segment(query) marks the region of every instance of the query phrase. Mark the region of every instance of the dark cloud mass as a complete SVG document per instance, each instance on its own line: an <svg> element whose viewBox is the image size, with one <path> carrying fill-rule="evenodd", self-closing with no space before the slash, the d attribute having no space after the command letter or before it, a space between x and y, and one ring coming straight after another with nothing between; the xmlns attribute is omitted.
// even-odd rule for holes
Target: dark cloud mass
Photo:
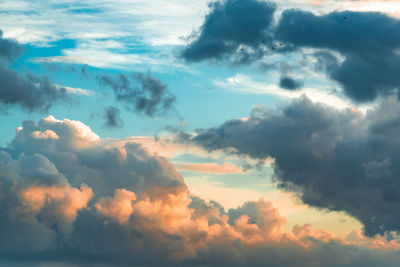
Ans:
<svg viewBox="0 0 400 267"><path fill-rule="evenodd" d="M120 111L118 108L110 106L110 107L105 108L104 118L105 120L105 126L108 127L112 128L115 127L121 127L123 126L123 122L121 117L120 116Z"/></svg>
<svg viewBox="0 0 400 267"><path fill-rule="evenodd" d="M307 267L311 266L344 267L373 267L378 266L397 267L400 257L396 251L369 248L367 243L360 245L336 238L326 230L313 230L310 225L295 226L291 232L283 232L285 220L271 203L262 199L248 202L227 212L216 202L206 202L200 198L191 196L182 177L166 159L149 153L138 144L119 140L102 140L87 126L80 122L66 119L61 121L49 116L36 123L27 120L17 129L15 138L7 148L0 148L0 265L8 266L236 266ZM364 242L366 237L352 235L357 242Z"/></svg>
<svg viewBox="0 0 400 267"><path fill-rule="evenodd" d="M229 121L218 127L202 131L191 141L209 150L234 150L237 154L250 156L257 159L264 159L268 156L275 158L274 170L276 178L280 183L280 187L297 192L304 203L317 207L337 211L344 211L358 219L364 224L366 235L371 236L391 231L400 232L400 140L397 133L400 128L400 104L394 96L387 99L377 108L368 112L366 116L357 111L347 110L341 111L319 104L315 104L304 98L297 100L281 110L268 112L251 117L247 120L235 120Z"/></svg>
<svg viewBox="0 0 400 267"><path fill-rule="evenodd" d="M288 76L285 76L281 77L279 85L281 88L289 90L296 90L300 89L303 85L304 84L300 81L294 79Z"/></svg>
<svg viewBox="0 0 400 267"><path fill-rule="evenodd" d="M183 51L181 55L185 60L193 62L209 59L220 59L224 56L234 53L238 49L240 45L256 48L266 42L270 43L270 37L267 33L267 29L272 21L276 5L270 2L255 0L229 0L225 1L217 1L209 4L211 11L206 17L204 22L200 29L200 33L197 39L188 45Z"/></svg>
<svg viewBox="0 0 400 267"><path fill-rule="evenodd" d="M117 101L124 103L127 109L137 112L137 113L151 117L164 115L168 112L173 109L176 99L174 95L170 93L166 85L149 73L145 74L138 73L130 76L120 74L115 77L105 75L98 77L100 83L113 89Z"/></svg>
<svg viewBox="0 0 400 267"><path fill-rule="evenodd" d="M353 12L349 11L341 12L333 12L322 16L318 16L310 12L295 9L291 9L283 12L276 28L276 37L281 40L289 42L299 46L303 46L323 48L328 48L345 53L355 53L366 56L372 52L377 53L384 53L388 50L392 50L400 46L400 37L395 34L389 34L399 32L400 22L396 19L388 16L382 13L366 12ZM343 16L347 16L350 20L344 20Z"/></svg>
<svg viewBox="0 0 400 267"><path fill-rule="evenodd" d="M18 106L29 111L29 112L36 111L46 112L56 101L65 101L69 99L66 92L65 88L55 86L47 77L38 77L31 73L25 74L20 74L8 67L7 63L13 60L22 53L23 49L19 44L11 40L2 38L2 33L0 30L0 57L7 60L0 60L0 110L5 110L12 106Z"/></svg>
<svg viewBox="0 0 400 267"><path fill-rule="evenodd" d="M328 65L323 68L331 79L339 83L343 88L346 95L355 101L362 102L372 101L379 95L385 95L397 91L400 85L400 20L381 13L371 12L354 12L350 11L334 12L319 16L307 11L296 9L285 10L279 19L277 25L270 26L275 9L275 5L269 2L255 1L228 0L223 2L218 1L210 5L211 11L206 17L202 26L198 37L183 49L182 58L193 62L208 59L215 59L220 60L231 59L230 63L237 64L249 64L261 60L267 60L266 54L298 51L302 48L311 48L338 52L344 57L344 61ZM255 51L250 52L245 48L239 48L241 44L250 47ZM261 46L266 49L257 49Z"/></svg>
<svg viewBox="0 0 400 267"><path fill-rule="evenodd" d="M381 13L367 12L335 12L320 16L314 15L313 13L299 10L287 10L283 12L275 31L275 35L278 40L290 43L298 47L308 47L320 49L329 49L340 53L346 58L341 64L328 66L327 71L330 77L340 83L348 96L357 101L371 101L379 95L384 95L391 92L400 86L400 54L395 50L400 48L400 21Z"/></svg>

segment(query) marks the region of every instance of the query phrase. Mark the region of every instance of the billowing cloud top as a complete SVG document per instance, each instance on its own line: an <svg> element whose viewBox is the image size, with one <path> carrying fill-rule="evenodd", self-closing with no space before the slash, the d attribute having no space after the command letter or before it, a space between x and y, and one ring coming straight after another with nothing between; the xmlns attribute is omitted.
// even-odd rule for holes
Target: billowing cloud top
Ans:
<svg viewBox="0 0 400 267"><path fill-rule="evenodd" d="M57 263L87 265L105 264L114 265L200 265L217 266L224 264L235 266L246 266L270 263L274 266L322 266L375 266L365 264L369 262L386 266L394 266L399 257L395 251L399 245L394 241L373 241L355 231L349 240L343 240L324 230L312 230L311 225L295 226L291 232L283 232L285 220L271 202L261 199L227 211L216 202L207 202L190 194L182 177L165 158L151 155L135 143L126 143L123 147L104 142L87 126L80 122L66 119L58 120L50 116L36 123L27 120L17 129L16 136L9 147L0 149L0 259L9 264L22 264ZM348 258L335 257L346 252ZM296 105L311 105L304 100Z"/></svg>

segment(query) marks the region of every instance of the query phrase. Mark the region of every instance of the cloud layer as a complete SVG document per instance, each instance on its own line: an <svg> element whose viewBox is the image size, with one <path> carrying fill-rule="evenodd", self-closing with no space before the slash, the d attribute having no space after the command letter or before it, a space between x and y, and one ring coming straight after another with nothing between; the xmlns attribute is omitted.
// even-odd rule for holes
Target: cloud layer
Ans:
<svg viewBox="0 0 400 267"><path fill-rule="evenodd" d="M40 264L116 265L165 266L171 265L244 266L266 264L270 266L395 266L399 259L397 252L398 243L382 239L378 243L365 237L358 232L354 232L349 240L343 240L324 230L313 230L310 225L295 226L291 232L283 232L285 220L271 202L263 200L248 202L237 208L226 211L218 203L205 201L190 194L182 177L165 158L151 155L136 143L127 143L123 146L116 146L102 140L85 125L80 122L66 119L58 120L51 116L40 120L38 125L31 121L25 121L9 147L0 149L0 259L7 264L35 265Z"/></svg>

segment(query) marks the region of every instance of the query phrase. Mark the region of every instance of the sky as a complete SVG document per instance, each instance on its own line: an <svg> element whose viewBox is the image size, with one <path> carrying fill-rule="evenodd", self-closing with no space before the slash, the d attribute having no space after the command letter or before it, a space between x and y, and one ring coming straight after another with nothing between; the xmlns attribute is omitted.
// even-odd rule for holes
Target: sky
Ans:
<svg viewBox="0 0 400 267"><path fill-rule="evenodd" d="M0 266L226 266L317 267L400 266L400 2L396 0L168 0L1 0L0 9Z"/></svg>

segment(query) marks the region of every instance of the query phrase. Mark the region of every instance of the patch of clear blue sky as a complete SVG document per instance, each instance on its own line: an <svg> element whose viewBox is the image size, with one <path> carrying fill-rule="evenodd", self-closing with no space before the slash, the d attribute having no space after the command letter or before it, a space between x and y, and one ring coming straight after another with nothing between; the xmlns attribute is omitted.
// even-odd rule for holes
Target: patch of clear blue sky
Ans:
<svg viewBox="0 0 400 267"><path fill-rule="evenodd" d="M13 129L21 125L23 120L28 119L36 121L50 114L59 119L67 118L81 121L89 126L103 138L117 138L142 135L151 136L163 132L166 126L180 124L179 118L172 113L160 118L150 118L141 116L127 110L124 105L115 101L112 90L108 88L101 87L95 77L102 74L115 75L119 73L129 74L135 72L132 66L132 71L113 69L99 69L88 66L89 78L84 77L80 72L81 65L76 65L63 63L59 64L61 70L53 71L32 59L41 58L59 56L63 55L63 50L76 48L78 40L65 39L50 44L46 47L38 47L30 45L26 45L25 53L18 61L12 64L12 68L22 73L30 71L40 76L49 76L54 83L70 87L81 88L92 91L96 94L89 96L72 96L74 100L72 103L59 103L54 105L47 114L35 112L29 113L16 107L9 110L9 115L0 114L0 120L7 125L0 133L0 145L4 145L12 140L15 133ZM219 124L227 120L235 118L246 117L254 106L260 104L273 107L278 98L267 95L256 95L249 93L235 93L219 88L213 84L213 79L223 79L234 76L239 72L251 75L252 68L244 68L230 67L219 65L205 64L188 65L196 71L192 72L172 67L161 72L151 68L147 69L154 76L161 80L177 98L176 108L187 124L186 130L191 131L200 128L208 128ZM111 129L104 127L103 113L106 106L117 106L121 111L121 116L124 121L124 128ZM144 54L151 53L152 47L135 43L135 53ZM126 47L117 53L123 54L132 53L129 42ZM169 52L174 53L175 49L171 48ZM74 67L77 71L70 71ZM130 40L124 39L124 43Z"/></svg>

